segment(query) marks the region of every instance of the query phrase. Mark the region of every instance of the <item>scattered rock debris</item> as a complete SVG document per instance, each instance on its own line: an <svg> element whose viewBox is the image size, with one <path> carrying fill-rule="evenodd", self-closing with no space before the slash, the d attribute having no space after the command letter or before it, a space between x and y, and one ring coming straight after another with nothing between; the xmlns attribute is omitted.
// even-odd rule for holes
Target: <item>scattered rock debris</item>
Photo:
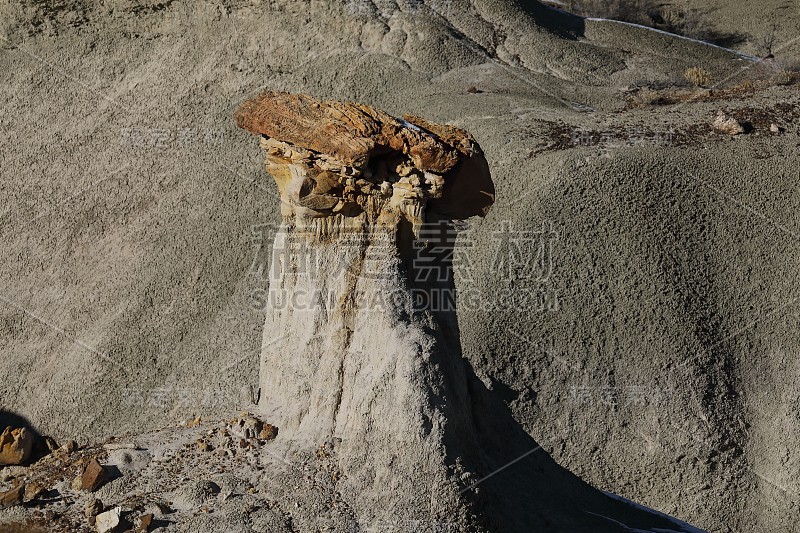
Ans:
<svg viewBox="0 0 800 533"><path fill-rule="evenodd" d="M214 424L198 419L143 436L135 441L111 439L101 443L83 446L71 441L60 447L54 441L45 447L51 452L37 459L35 452L28 466L6 466L0 469L0 511L13 508L14 514L6 515L0 512L0 531L107 533L144 533L175 523L189 523L201 516L220 517L225 515L220 506L234 507L239 517L242 505L249 505L268 514L276 504L265 501L258 488L259 473L266 468L260 463L273 457L261 449L277 437L278 428L245 411L237 416ZM242 477L243 482L231 482L230 475ZM279 512L278 523L283 520Z"/></svg>
<svg viewBox="0 0 800 533"><path fill-rule="evenodd" d="M242 413L240 417L232 419L224 426L209 430L200 438L196 442L197 449L202 452L216 451L218 455L234 455L236 449L257 448L276 438L278 433L278 428L270 424L265 423L257 418L246 413Z"/></svg>

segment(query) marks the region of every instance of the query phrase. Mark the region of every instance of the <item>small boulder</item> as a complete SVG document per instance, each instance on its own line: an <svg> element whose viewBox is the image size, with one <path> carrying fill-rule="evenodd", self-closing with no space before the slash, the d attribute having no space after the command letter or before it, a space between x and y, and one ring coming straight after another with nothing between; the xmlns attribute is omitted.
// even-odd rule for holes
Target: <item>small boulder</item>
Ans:
<svg viewBox="0 0 800 533"><path fill-rule="evenodd" d="M26 503L34 500L38 498L41 494L45 492L45 488L41 485L37 483L33 482L27 484L25 488L24 493L23 499Z"/></svg>
<svg viewBox="0 0 800 533"><path fill-rule="evenodd" d="M239 429L237 433L247 439L256 438L262 430L263 422L252 416L248 415L243 417L239 418L238 423Z"/></svg>
<svg viewBox="0 0 800 533"><path fill-rule="evenodd" d="M0 509L3 509L15 506L23 503L26 484L22 483L7 491L0 493Z"/></svg>
<svg viewBox="0 0 800 533"><path fill-rule="evenodd" d="M265 423L259 435L259 439L268 441L273 440L277 437L278 433L278 428L270 424Z"/></svg>
<svg viewBox="0 0 800 533"><path fill-rule="evenodd" d="M34 436L32 432L26 428L13 428L9 426L3 432L0 436L0 466L13 465L20 465L29 459L32 452L34 441Z"/></svg>
<svg viewBox="0 0 800 533"><path fill-rule="evenodd" d="M116 507L100 514L95 517L95 526L98 532L99 533L109 533L115 530L120 524L121 513L122 509L120 507Z"/></svg>
<svg viewBox="0 0 800 533"><path fill-rule="evenodd" d="M84 469L81 478L81 490L93 492L102 486L107 480L106 468L98 462L96 458L92 458L88 465Z"/></svg>
<svg viewBox="0 0 800 533"><path fill-rule="evenodd" d="M154 515L150 513L140 516L136 521L136 533L145 533L149 531L153 521Z"/></svg>
<svg viewBox="0 0 800 533"><path fill-rule="evenodd" d="M733 117L721 111L719 111L712 124L713 128L716 132L733 136L745 133L745 128L740 122Z"/></svg>

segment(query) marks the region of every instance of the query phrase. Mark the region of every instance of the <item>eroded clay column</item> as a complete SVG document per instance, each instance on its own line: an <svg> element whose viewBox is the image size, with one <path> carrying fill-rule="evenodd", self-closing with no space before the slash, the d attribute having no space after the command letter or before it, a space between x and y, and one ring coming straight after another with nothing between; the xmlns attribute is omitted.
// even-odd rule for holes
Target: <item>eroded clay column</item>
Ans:
<svg viewBox="0 0 800 533"><path fill-rule="evenodd" d="M235 113L238 125L258 136L266 155L266 170L274 177L281 195L282 226L274 244L269 293L276 295L267 306L260 366L261 411L280 428L279 438L313 446L330 437L340 443L337 452L346 479L339 490L351 490L368 520L404 509L419 509L419 516L446 515L469 476L459 458L475 447L466 382L455 320L416 308L412 299L409 254L425 220L458 220L485 215L494 200L494 189L483 153L468 132L409 116L398 119L366 105L320 101L305 95L267 92L247 102Z"/></svg>

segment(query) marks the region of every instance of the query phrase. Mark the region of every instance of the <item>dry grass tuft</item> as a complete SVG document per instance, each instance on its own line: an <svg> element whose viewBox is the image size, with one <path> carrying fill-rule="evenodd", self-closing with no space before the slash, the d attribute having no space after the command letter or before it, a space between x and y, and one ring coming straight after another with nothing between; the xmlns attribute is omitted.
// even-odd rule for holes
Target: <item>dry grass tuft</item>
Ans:
<svg viewBox="0 0 800 533"><path fill-rule="evenodd" d="M696 87L708 87L711 83L711 76L708 71L700 67L691 67L686 70L683 75L685 79Z"/></svg>

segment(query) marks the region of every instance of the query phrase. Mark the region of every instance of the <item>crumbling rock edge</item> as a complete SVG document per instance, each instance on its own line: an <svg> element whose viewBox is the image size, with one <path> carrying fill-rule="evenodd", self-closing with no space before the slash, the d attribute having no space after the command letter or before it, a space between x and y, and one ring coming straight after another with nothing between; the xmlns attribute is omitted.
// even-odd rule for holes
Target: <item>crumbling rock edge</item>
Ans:
<svg viewBox="0 0 800 533"><path fill-rule="evenodd" d="M267 153L267 170L276 180L284 202L282 213L286 216L296 214L300 220L335 215L356 216L365 211L374 221L382 214L391 224L393 214L401 215L417 227L424 222L426 209L453 219L466 219L473 216L485 216L495 199L495 190L486 160L479 145L469 133L451 126L435 124L418 117L408 115L400 120L367 105L318 100L310 96L267 91L243 104L234 115L239 126L261 137L261 145Z"/></svg>

